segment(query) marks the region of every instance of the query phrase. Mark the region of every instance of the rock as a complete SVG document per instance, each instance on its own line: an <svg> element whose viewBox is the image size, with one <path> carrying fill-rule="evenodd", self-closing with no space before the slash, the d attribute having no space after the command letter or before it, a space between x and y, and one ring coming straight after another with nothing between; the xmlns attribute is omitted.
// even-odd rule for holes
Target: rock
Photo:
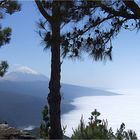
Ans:
<svg viewBox="0 0 140 140"><path fill-rule="evenodd" d="M35 137L30 135L29 133L22 130L17 129L13 127L8 126L8 124L2 123L0 125L0 139L37 139Z"/></svg>

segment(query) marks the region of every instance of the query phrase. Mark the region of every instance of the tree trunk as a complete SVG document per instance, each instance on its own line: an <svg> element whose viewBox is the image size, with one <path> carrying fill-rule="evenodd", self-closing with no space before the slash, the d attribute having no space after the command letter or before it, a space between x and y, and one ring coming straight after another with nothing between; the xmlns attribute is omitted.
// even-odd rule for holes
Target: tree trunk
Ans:
<svg viewBox="0 0 140 140"><path fill-rule="evenodd" d="M49 85L49 89L50 91L48 95L49 112L50 116L50 125L49 138L52 139L62 139L63 137L61 125L61 104L60 85L60 81L61 75L60 77L61 70L60 53L60 24L59 20L57 16L58 14L58 9L56 6L53 10L53 15L55 23L54 21L51 26L52 30L52 37L51 52L52 56L51 57L51 75Z"/></svg>

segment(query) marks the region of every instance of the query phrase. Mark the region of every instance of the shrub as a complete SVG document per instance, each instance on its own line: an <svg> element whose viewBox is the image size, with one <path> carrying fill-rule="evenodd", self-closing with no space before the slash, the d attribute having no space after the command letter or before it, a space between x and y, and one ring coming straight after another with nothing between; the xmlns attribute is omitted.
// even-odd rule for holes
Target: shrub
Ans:
<svg viewBox="0 0 140 140"><path fill-rule="evenodd" d="M42 138L47 139L48 137L49 129L50 125L48 111L48 107L46 104L42 112L43 118L41 119L43 119L41 124L40 127L40 138Z"/></svg>
<svg viewBox="0 0 140 140"><path fill-rule="evenodd" d="M88 125L85 124L83 119L83 115L81 118L80 123L77 129L73 130L73 134L71 138L74 139L113 139L126 140L126 139L128 140L137 139L137 136L135 132L131 130L125 131L125 125L123 122L120 127L115 134L114 132L113 132L111 127L108 127L108 121L106 120L101 120L97 118L101 115L100 114L96 109L91 113L91 117L89 119Z"/></svg>

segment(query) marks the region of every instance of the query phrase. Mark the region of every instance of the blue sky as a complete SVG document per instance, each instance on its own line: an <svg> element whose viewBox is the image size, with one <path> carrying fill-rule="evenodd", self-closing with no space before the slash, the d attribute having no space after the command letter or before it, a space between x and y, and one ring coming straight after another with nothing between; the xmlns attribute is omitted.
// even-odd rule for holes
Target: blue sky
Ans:
<svg viewBox="0 0 140 140"><path fill-rule="evenodd" d="M123 30L113 41L113 61L101 62L95 62L88 56L83 59L85 60L78 60L74 61L70 60L64 60L62 67L62 82L79 85L92 87L115 88L134 88L139 87L140 79L140 62L139 64L140 56L140 33L136 31L129 31ZM37 27L36 23L41 16L34 2L28 1L22 3L22 11L11 16L7 16L2 22L2 26L10 26L13 30L12 34L12 38L10 44L3 46L0 50L0 60L7 60L10 66L9 71L13 70L16 67L21 65L29 67L39 72L45 74L48 78L50 74L50 51L43 51L43 47L41 44L41 39L37 33L36 34Z"/></svg>

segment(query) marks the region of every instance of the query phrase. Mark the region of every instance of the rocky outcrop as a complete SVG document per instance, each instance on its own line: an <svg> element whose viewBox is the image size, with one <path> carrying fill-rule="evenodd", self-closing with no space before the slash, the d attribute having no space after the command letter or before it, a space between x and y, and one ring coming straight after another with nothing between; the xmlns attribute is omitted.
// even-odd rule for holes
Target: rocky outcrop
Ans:
<svg viewBox="0 0 140 140"><path fill-rule="evenodd" d="M0 139L37 139L35 137L30 135L29 133L22 130L17 129L13 127L8 126L8 124L3 123L1 124L0 125Z"/></svg>

